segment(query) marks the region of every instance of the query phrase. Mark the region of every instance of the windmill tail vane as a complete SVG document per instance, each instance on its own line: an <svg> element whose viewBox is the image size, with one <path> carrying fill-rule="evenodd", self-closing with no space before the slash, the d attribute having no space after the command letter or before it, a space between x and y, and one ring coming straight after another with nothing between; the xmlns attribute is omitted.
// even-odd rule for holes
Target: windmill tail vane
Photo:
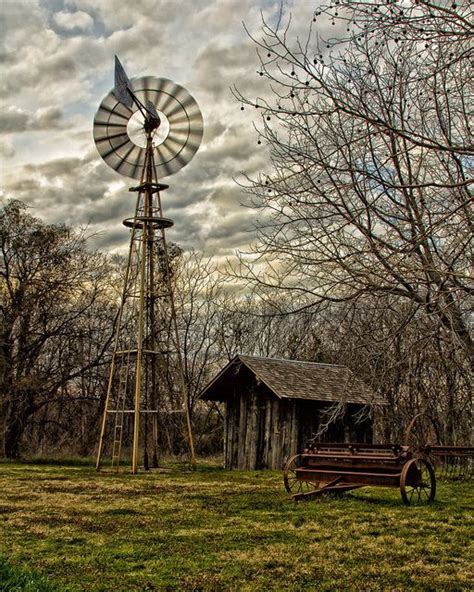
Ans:
<svg viewBox="0 0 474 592"><path fill-rule="evenodd" d="M115 57L115 84L113 92L116 99L125 106L131 108L133 105L133 92L131 83L117 55Z"/></svg>

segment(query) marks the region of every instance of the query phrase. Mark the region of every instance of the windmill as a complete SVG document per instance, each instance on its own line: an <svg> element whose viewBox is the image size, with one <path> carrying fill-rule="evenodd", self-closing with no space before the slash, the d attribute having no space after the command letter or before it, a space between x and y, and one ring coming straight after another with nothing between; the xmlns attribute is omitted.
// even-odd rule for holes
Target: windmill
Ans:
<svg viewBox="0 0 474 592"><path fill-rule="evenodd" d="M195 467L195 457L189 409L173 291L172 273L166 230L174 225L172 220L163 216L161 193L169 187L158 180L176 172L186 165L198 150L203 134L202 114L194 98L181 86L167 79L147 76L129 80L117 56L115 60L115 87L101 102L94 120L94 138L99 154L109 166L122 175L139 180L139 184L128 190L137 194L134 215L122 222L130 231L128 256L119 308L114 327L114 339L105 404L101 422L96 467L100 470L107 443L111 441L111 466L118 468L126 448L130 448L132 473L137 473L142 457L145 470L158 465L158 437L160 400L167 380L172 389L177 384L185 422L191 462ZM169 376L170 367L178 369L173 378Z"/></svg>

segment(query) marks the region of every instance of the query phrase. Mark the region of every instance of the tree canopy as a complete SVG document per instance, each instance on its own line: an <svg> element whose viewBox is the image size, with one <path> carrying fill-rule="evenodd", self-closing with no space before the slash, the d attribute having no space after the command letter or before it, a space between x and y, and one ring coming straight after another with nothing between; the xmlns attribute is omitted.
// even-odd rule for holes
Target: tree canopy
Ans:
<svg viewBox="0 0 474 592"><path fill-rule="evenodd" d="M295 310L327 301L355 301L368 295L395 296L413 303L422 313L438 318L444 339L465 349L472 361L473 347L468 318L473 290L471 275L473 223L472 211L473 139L470 117L473 91L471 72L474 25L470 4L421 1L376 3L339 0L316 10L305 39L292 35L291 25L263 23L262 37L254 38L260 60L258 74L268 79L268 93L256 99L234 93L247 105L257 107L262 114L257 128L260 141L269 147L271 162L269 169L243 183L253 206L260 212L259 237L254 252L269 264L263 273L255 272L254 259L243 258L241 271L261 294L274 289L292 292ZM322 29L334 27L334 36L318 32L319 22Z"/></svg>

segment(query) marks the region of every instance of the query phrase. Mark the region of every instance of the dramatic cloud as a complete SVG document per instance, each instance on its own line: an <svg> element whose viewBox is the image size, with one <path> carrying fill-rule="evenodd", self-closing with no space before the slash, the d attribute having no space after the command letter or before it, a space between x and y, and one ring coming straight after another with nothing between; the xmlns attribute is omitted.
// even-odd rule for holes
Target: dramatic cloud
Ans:
<svg viewBox="0 0 474 592"><path fill-rule="evenodd" d="M16 132L51 129L60 127L63 114L59 108L55 107L50 107L39 109L34 113L29 113L15 106L10 106L6 111L0 112L0 134Z"/></svg>
<svg viewBox="0 0 474 592"><path fill-rule="evenodd" d="M0 157L5 158L5 159L12 158L15 154L15 150L10 139L8 138L6 139L0 140Z"/></svg>
<svg viewBox="0 0 474 592"><path fill-rule="evenodd" d="M89 31L92 29L94 21L92 17L87 13L82 11L68 12L65 11L54 14L53 19L58 26L68 31L76 30L85 31Z"/></svg>
<svg viewBox="0 0 474 592"><path fill-rule="evenodd" d="M265 92L258 74L258 58L253 44L242 27L243 20L257 36L261 27L260 12L272 23L280 11L280 0L196 0L192 2L136 0L131 4L114 0L31 0L25 2L7 0L2 3L2 37L0 53L3 75L0 81L0 153L5 162L0 172L4 198L22 199L32 206L34 213L48 222L86 225L94 236L91 243L101 249L122 252L126 249L129 234L120 222L132 214L134 197L127 189L136 181L121 176L107 166L96 151L92 135L92 123L97 106L113 86L113 54L119 55L131 77L150 75L172 79L186 87L199 103L205 121L205 132L200 150L187 166L166 180L171 188L163 193L164 213L176 221L169 238L186 249L194 248L222 257L248 245L253 235L254 213L241 205L248 199L233 179L242 179L241 172L252 176L268 168L268 153L258 144L253 122L260 115L250 109L243 111L229 90L234 85L251 98ZM292 11L295 30L303 31L311 19L313 7L304 0L286 1L283 6L286 16Z"/></svg>

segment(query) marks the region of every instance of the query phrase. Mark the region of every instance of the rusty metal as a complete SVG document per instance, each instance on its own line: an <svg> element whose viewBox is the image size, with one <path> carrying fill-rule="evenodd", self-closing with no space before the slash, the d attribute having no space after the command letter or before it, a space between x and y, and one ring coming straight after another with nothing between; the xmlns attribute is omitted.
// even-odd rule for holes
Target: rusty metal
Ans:
<svg viewBox="0 0 474 592"><path fill-rule="evenodd" d="M414 451L422 450L427 444L441 444L440 432L436 422L432 416L425 412L422 412L415 415L409 423L404 434L404 443Z"/></svg>
<svg viewBox="0 0 474 592"><path fill-rule="evenodd" d="M405 442L415 454L429 461L435 469L438 478L444 480L468 480L474 477L474 446L460 446L442 445L440 431L436 422L432 416L424 411L414 416L408 425L405 434Z"/></svg>
<svg viewBox="0 0 474 592"><path fill-rule="evenodd" d="M400 488L403 501L406 505L425 503L430 503L434 500L436 491L436 480L433 467L430 462L422 458L413 458L404 464L400 479Z"/></svg>
<svg viewBox="0 0 474 592"><path fill-rule="evenodd" d="M464 480L471 479L474 473L474 447L466 446L445 446L441 444L438 426L431 416L425 413L419 413L410 422L405 433L405 444L324 443L310 440L303 454L292 457L284 467L284 481L285 487L295 501L314 498L329 494L337 494L366 486L389 487L399 487L403 502L407 505L429 503L434 500L436 492L436 479Z"/></svg>
<svg viewBox="0 0 474 592"><path fill-rule="evenodd" d="M468 480L474 478L474 447L430 445L428 444L421 449L421 453L423 457L428 459L435 469L439 479L455 481Z"/></svg>
<svg viewBox="0 0 474 592"><path fill-rule="evenodd" d="M433 468L428 458L417 458L409 447L396 444L366 444L348 443L332 444L311 442L304 453L290 459L284 470L284 479L285 487L295 501L314 498L329 494L337 494L366 486L391 487L399 487L403 502L407 505L429 503L434 500L436 489L436 480Z"/></svg>

